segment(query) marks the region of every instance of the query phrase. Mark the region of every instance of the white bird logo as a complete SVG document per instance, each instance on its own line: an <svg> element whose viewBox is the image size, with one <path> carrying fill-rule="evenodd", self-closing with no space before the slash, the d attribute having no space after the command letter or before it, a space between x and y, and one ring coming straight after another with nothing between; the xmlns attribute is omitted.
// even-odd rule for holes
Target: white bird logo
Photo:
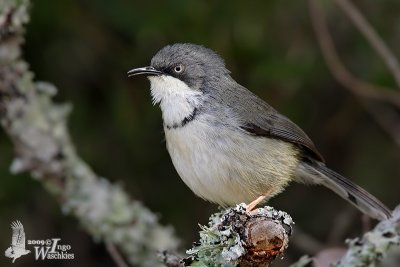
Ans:
<svg viewBox="0 0 400 267"><path fill-rule="evenodd" d="M19 220L18 220L11 223L12 235L12 241L11 245L5 252L5 256L13 259L12 264L15 260L23 255L30 253L30 250L26 250L25 247L25 234L23 226Z"/></svg>

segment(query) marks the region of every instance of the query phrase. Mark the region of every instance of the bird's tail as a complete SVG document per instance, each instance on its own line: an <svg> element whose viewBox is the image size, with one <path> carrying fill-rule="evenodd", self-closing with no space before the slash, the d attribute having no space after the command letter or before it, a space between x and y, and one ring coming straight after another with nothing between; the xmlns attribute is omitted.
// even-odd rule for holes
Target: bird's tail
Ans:
<svg viewBox="0 0 400 267"><path fill-rule="evenodd" d="M322 184L336 193L340 196L348 201L355 206L361 211L371 217L380 220L384 220L389 218L392 216L392 212L382 203L377 199L365 190L339 174L326 167L324 163L312 161L309 162L303 161L300 167L300 175L302 180L307 183L308 182Z"/></svg>

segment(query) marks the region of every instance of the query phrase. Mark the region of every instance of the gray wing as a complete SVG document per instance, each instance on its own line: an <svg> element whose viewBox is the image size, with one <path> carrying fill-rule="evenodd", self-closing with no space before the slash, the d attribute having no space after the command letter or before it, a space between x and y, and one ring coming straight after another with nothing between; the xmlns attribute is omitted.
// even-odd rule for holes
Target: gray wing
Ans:
<svg viewBox="0 0 400 267"><path fill-rule="evenodd" d="M285 116L280 114L273 108L257 96L239 84L231 84L230 86L225 88L224 92L221 96L221 100L228 103L228 105L239 118L242 124L241 128L245 130L252 135L261 136L280 139L292 143L297 146L298 146L309 156L316 160L324 162L323 158L316 148L314 144L309 137L305 134L303 130Z"/></svg>
<svg viewBox="0 0 400 267"><path fill-rule="evenodd" d="M16 247L25 249L25 235L23 226L20 221L19 222L18 220L11 223L12 233L12 247Z"/></svg>
<svg viewBox="0 0 400 267"><path fill-rule="evenodd" d="M266 136L275 138L290 142L300 147L315 159L324 162L323 158L316 148L314 144L308 136L295 124L287 118L279 113L273 114L264 114L264 117L257 120L252 119L246 120L241 128L245 130L249 133L253 135L260 136ZM262 116L260 113L258 116Z"/></svg>

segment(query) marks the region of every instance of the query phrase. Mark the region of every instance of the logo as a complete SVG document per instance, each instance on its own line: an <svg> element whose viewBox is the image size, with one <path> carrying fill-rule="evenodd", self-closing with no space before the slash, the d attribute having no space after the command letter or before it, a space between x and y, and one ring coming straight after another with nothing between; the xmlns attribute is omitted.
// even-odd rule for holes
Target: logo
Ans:
<svg viewBox="0 0 400 267"><path fill-rule="evenodd" d="M46 260L44 259L51 260L55 259L58 260L67 260L74 259L74 253L69 253L70 249L71 251L71 246L67 244L60 244L60 238L51 238L53 239L41 240L28 240L28 244L31 245L36 245L34 246L35 254L35 260Z"/></svg>
<svg viewBox="0 0 400 267"><path fill-rule="evenodd" d="M71 245L61 243L61 238L51 238L49 239L27 240L27 246L33 246L35 255L35 260L69 260L74 259L75 254L70 252L71 249ZM24 229L22 223L18 220L11 223L12 237L11 246L5 250L5 256L12 259L12 263L14 263L16 259L31 252L30 250L25 249L25 234Z"/></svg>
<svg viewBox="0 0 400 267"><path fill-rule="evenodd" d="M12 235L12 237L11 246L5 250L5 256L13 259L11 263L14 263L16 259L20 257L29 253L30 253L30 250L26 250L25 247L25 234L23 226L20 221L18 221L18 220L11 223Z"/></svg>

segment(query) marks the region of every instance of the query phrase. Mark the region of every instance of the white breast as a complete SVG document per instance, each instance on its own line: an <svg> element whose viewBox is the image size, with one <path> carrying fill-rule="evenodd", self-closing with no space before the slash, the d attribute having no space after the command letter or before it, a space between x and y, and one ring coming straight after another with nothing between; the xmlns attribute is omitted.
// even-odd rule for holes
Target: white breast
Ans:
<svg viewBox="0 0 400 267"><path fill-rule="evenodd" d="M221 205L231 205L243 202L249 202L266 193L271 197L283 190L291 178L298 163L295 156L296 152L291 145L279 140L250 136L243 132L225 127L218 129L211 128L209 122L212 118L206 115L200 115L197 119L180 128L174 129L165 129L167 147L175 168L182 179L194 193L203 198Z"/></svg>
<svg viewBox="0 0 400 267"><path fill-rule="evenodd" d="M251 136L241 130L232 114L207 114L207 110L199 113L195 118L182 127L173 128L165 126L178 125L193 112L195 108L201 108L202 95L200 91L190 89L184 82L170 76L149 76L151 84L151 92L154 103L159 103L162 110L167 147L175 168L182 179L194 193L203 198L221 205L230 205L252 201L262 194L266 194L270 197L280 192L291 179L298 163L295 156L297 152L291 144L275 139Z"/></svg>

